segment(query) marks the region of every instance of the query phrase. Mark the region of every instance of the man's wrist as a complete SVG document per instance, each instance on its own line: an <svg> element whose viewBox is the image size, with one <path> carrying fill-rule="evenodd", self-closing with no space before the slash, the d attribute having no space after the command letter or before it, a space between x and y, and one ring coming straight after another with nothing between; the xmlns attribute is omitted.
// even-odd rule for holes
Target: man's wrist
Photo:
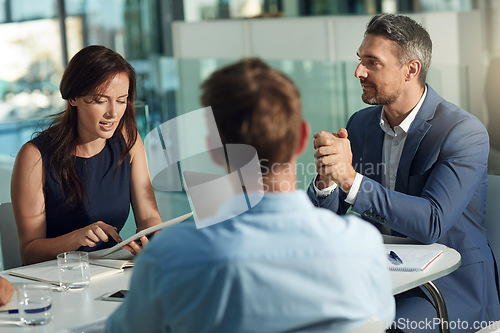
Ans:
<svg viewBox="0 0 500 333"><path fill-rule="evenodd" d="M341 189L347 194L349 193L356 177L357 172L353 169L349 176L348 176L339 184L338 184Z"/></svg>
<svg viewBox="0 0 500 333"><path fill-rule="evenodd" d="M336 185L336 184L333 180L327 179L325 179L318 174L317 175L314 181L314 183L315 187L319 190L323 190L331 187Z"/></svg>
<svg viewBox="0 0 500 333"><path fill-rule="evenodd" d="M336 183L332 182L333 184L330 186L320 189L317 187L317 181L320 177L318 173L315 178L312 183L313 183L313 187L316 197L325 197L331 194L337 187Z"/></svg>

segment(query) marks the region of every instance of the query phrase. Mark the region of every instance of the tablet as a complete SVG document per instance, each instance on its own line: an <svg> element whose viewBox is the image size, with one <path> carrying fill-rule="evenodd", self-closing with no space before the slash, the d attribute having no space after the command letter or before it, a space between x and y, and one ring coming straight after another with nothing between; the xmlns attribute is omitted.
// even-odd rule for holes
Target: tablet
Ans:
<svg viewBox="0 0 500 333"><path fill-rule="evenodd" d="M133 241L137 240L141 237L155 232L164 228L182 222L194 214L191 212L186 214L153 226L143 230L135 234L123 241L110 248L96 251L89 253L89 258L97 259L98 258L102 258L121 249L124 246Z"/></svg>

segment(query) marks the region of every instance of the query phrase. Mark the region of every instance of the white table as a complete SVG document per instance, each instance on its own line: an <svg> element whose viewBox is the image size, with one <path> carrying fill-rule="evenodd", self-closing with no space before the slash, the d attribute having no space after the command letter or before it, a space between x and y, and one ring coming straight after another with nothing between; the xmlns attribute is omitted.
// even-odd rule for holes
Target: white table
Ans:
<svg viewBox="0 0 500 333"><path fill-rule="evenodd" d="M109 316L121 303L120 302L106 301L99 300L98 298L106 293L122 289L128 289L132 271L127 268L124 272L100 278L91 282L88 288L82 291L63 292L53 291L52 321L47 324L42 326L25 326L21 327L10 325L0 325L0 332L5 333L43 332L50 333L58 332L61 330L90 323ZM7 274L8 270L0 273L0 275L12 282L13 284L29 282L29 280L12 276ZM0 320L9 318L15 319L19 318L17 314L8 314L0 313ZM17 308L15 304L16 300L15 293L10 303L0 309L9 308Z"/></svg>
<svg viewBox="0 0 500 333"><path fill-rule="evenodd" d="M408 247L413 248L417 251L419 248L426 247L438 248L443 250L443 254L430 264L424 271L414 272L407 272L391 271L392 286L394 295L401 293L419 286L425 287L429 292L433 298L437 306L437 315L441 320L440 332L445 333L449 333L449 328L442 324L449 321L445 301L438 287L432 281L451 273L460 267L461 261L461 257L459 252L442 244L422 245L410 240L384 235L384 243L389 244L403 244Z"/></svg>
<svg viewBox="0 0 500 333"><path fill-rule="evenodd" d="M1 333L42 332L53 333L61 330L94 322L111 314L120 304L119 302L103 301L98 299L106 293L122 289L128 289L132 271L129 269L124 272L98 279L91 282L89 288L83 291L69 292L53 292L53 319L47 325L32 327L25 326L21 327L0 325ZM437 304L442 304L442 308L438 308L438 316L447 320L446 308L439 291L431 281L450 273L459 267L461 262L460 255L457 251L439 244L435 244L431 246L443 248L443 254L434 261L424 272L391 272L393 291L394 295L421 285L426 286L435 299ZM13 283L25 283L29 280L8 275L8 271L3 271L0 275L6 278ZM385 243L407 243L409 241L390 237L384 237ZM11 318L18 318L16 314L0 314L0 319ZM15 304L16 294L13 299L6 307L17 308ZM407 244L417 248L423 245ZM0 310L6 308L0 306Z"/></svg>

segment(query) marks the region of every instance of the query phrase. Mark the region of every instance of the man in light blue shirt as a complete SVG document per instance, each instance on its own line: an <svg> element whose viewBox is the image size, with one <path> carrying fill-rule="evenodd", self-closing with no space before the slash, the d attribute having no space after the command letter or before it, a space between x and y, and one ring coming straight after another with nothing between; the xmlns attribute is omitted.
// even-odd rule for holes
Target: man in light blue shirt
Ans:
<svg viewBox="0 0 500 333"><path fill-rule="evenodd" d="M260 202L251 209L228 220L198 230L192 222L185 222L165 230L156 236L137 259L129 292L125 301L108 320L106 326L107 332L274 332L326 330L330 332L344 332L357 327L371 319L378 319L387 324L394 319L395 310L385 252L381 236L375 227L353 216L341 217L327 210L314 207L304 192L296 190L295 159L306 147L309 132L307 123L302 120L299 92L289 78L257 59L247 59L228 66L213 73L202 85L202 105L211 106L223 142L252 145L257 151L263 171L262 180L266 192ZM224 205L225 214L230 214L234 206Z"/></svg>

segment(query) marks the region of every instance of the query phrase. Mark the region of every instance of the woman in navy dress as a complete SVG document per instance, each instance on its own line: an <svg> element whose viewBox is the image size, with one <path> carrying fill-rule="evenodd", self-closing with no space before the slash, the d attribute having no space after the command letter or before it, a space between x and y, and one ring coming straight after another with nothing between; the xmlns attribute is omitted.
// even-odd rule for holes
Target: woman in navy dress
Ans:
<svg viewBox="0 0 500 333"><path fill-rule="evenodd" d="M61 80L60 91L67 104L66 109L55 116L51 125L22 147L17 155L11 181L11 197L19 235L21 255L24 265L53 259L61 252L76 250L92 251L112 246L121 240L119 233L125 222L132 207L138 231L160 223L161 221L149 175L144 145L138 133L135 118L134 102L136 90L135 72L129 63L117 53L102 46L89 46L78 52L70 61ZM141 251L141 246L136 241L124 246L135 255ZM144 235L141 239L142 247L149 242Z"/></svg>

